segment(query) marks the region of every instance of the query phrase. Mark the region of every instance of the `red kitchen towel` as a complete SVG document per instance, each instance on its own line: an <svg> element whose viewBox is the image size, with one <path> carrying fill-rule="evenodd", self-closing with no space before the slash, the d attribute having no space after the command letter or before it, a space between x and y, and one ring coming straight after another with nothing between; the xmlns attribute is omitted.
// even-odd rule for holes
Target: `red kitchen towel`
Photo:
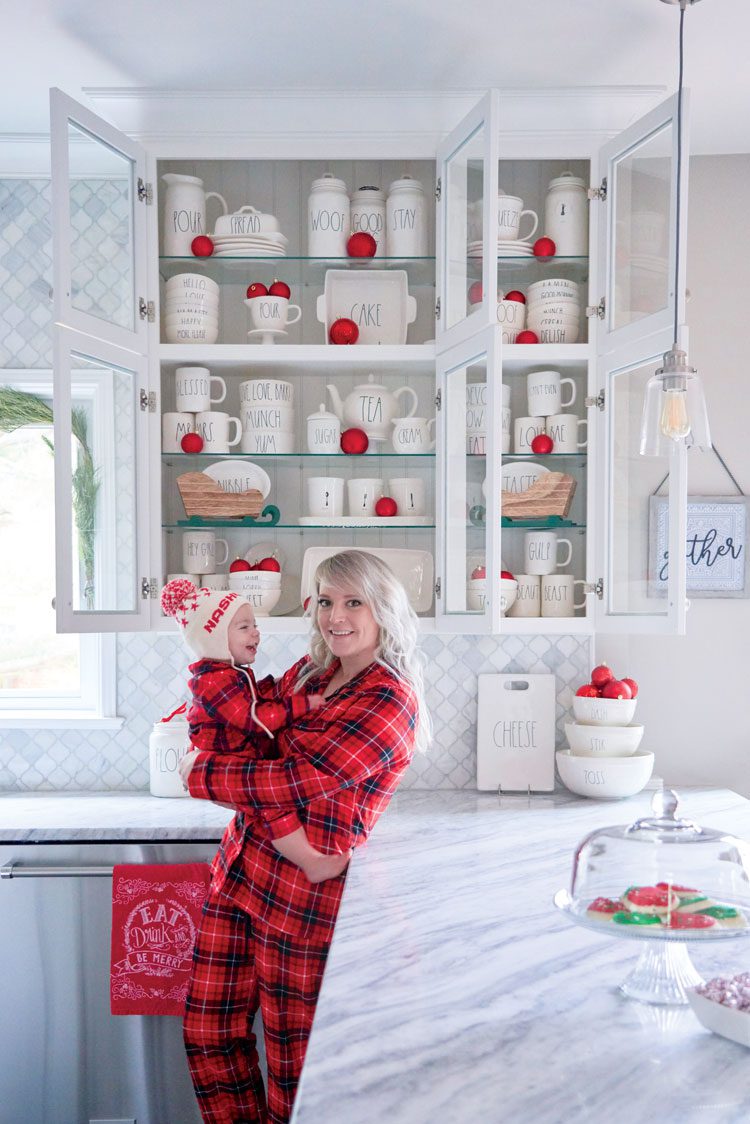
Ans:
<svg viewBox="0 0 750 1124"><path fill-rule="evenodd" d="M168 865L116 865L113 870L112 932L111 951L111 1014L116 1015L183 1015L198 921L208 889L210 877L209 866L203 863Z"/></svg>

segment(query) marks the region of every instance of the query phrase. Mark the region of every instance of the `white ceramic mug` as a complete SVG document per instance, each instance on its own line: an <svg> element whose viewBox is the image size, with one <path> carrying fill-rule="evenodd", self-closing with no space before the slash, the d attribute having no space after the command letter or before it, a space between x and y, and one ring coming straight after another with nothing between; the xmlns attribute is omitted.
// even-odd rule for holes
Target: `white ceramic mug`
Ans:
<svg viewBox="0 0 750 1124"><path fill-rule="evenodd" d="M510 433L511 421L511 411L509 407L503 406L502 408L501 421L503 433Z"/></svg>
<svg viewBox="0 0 750 1124"><path fill-rule="evenodd" d="M580 585L585 586L585 580L575 580L570 574L549 574L541 576L541 617L572 617L577 609L583 608L586 603L585 593L582 602L574 602L575 586Z"/></svg>
<svg viewBox="0 0 750 1124"><path fill-rule="evenodd" d="M391 440L395 452L402 454L418 454L428 452L435 448L434 430L436 422L435 418L430 419L414 417L392 419L394 428Z"/></svg>
<svg viewBox="0 0 750 1124"><path fill-rule="evenodd" d="M554 531L531 531L524 534L523 563L524 571L530 575L544 575L553 573L558 569L569 564L572 557L572 542L565 538L558 538ZM567 546L567 551L564 558L558 558L558 549L560 545Z"/></svg>
<svg viewBox="0 0 750 1124"><path fill-rule="evenodd" d="M217 565L223 565L228 561L229 549L227 541L221 538L217 538L214 531L209 530L183 531L182 542L183 564L185 571L194 574L212 574L216 572ZM224 549L223 558L217 559L217 545L221 545Z"/></svg>
<svg viewBox="0 0 750 1124"><path fill-rule="evenodd" d="M167 453L182 453L181 443L183 436L195 431L195 417L194 413L178 412L165 412L162 416L162 452Z"/></svg>
<svg viewBox="0 0 750 1124"><path fill-rule="evenodd" d="M217 591L225 591L229 590L229 579L230 575L227 573L209 573L201 576L200 581L201 587Z"/></svg>
<svg viewBox="0 0 750 1124"><path fill-rule="evenodd" d="M343 516L344 498L344 479L336 477L309 477L307 483L308 511L311 516Z"/></svg>
<svg viewBox="0 0 750 1124"><path fill-rule="evenodd" d="M293 406L294 398L294 387L292 383L281 380L269 378L257 378L241 382L239 387L241 407L264 406Z"/></svg>
<svg viewBox="0 0 750 1124"><path fill-rule="evenodd" d="M514 453L523 455L532 453L531 443L536 436L544 433L544 418L530 416L516 418L514 425Z"/></svg>
<svg viewBox="0 0 750 1124"><path fill-rule="evenodd" d="M501 452L504 456L510 454L511 436L510 431L503 430L501 436Z"/></svg>
<svg viewBox="0 0 750 1124"><path fill-rule="evenodd" d="M486 433L486 407L482 405L480 406L467 406L466 411L465 425L467 434L482 434Z"/></svg>
<svg viewBox="0 0 750 1124"><path fill-rule="evenodd" d="M481 408L486 406L487 402L487 382L475 382L473 383L467 383L465 390L467 411L470 408Z"/></svg>
<svg viewBox="0 0 750 1124"><path fill-rule="evenodd" d="M486 455L486 433L470 433L466 435L466 451L467 455L482 456Z"/></svg>
<svg viewBox="0 0 750 1124"><path fill-rule="evenodd" d="M549 370L531 372L527 377L528 413L534 417L545 417L559 413L573 404L576 398L576 386L574 380L569 377L562 377L558 371ZM570 396L567 401L562 402L562 387L567 384L570 388Z"/></svg>
<svg viewBox="0 0 750 1124"><path fill-rule="evenodd" d="M498 239L503 241L518 240L529 241L538 228L538 214L530 209L523 210L523 201L520 197L498 194ZM530 230L520 236L521 219L525 214L533 217L533 223Z"/></svg>
<svg viewBox="0 0 750 1124"><path fill-rule="evenodd" d="M396 478L388 480L388 495L396 501L398 508L398 516L422 516L426 513L425 484L422 478Z"/></svg>
<svg viewBox="0 0 750 1124"><path fill-rule="evenodd" d="M243 428L241 443L241 450L243 454L260 455L278 454L285 455L294 454L296 441L294 432L278 430L255 430Z"/></svg>
<svg viewBox="0 0 750 1124"><path fill-rule="evenodd" d="M225 400L226 394L226 383L221 377L212 375L207 367L178 367L175 372L175 403L177 412L191 412L196 413L210 410L212 404L218 404ZM211 386L214 382L219 385L219 397L211 398Z"/></svg>
<svg viewBox="0 0 750 1124"><path fill-rule="evenodd" d="M507 614L511 617L539 617L541 613L541 577L537 574L523 574L515 573L517 584L517 597Z"/></svg>
<svg viewBox="0 0 750 1124"><path fill-rule="evenodd" d="M349 514L356 517L370 517L376 515L375 506L378 500L383 494L383 480L379 478L353 478L346 482L347 497Z"/></svg>
<svg viewBox="0 0 750 1124"><path fill-rule="evenodd" d="M219 453L228 453L230 448L238 444L241 439L242 428L240 419L218 411L203 411L195 414L195 430L202 438L204 443L202 452L214 454ZM230 426L234 426L235 431L232 440L229 439Z"/></svg>
<svg viewBox="0 0 750 1124"><path fill-rule="evenodd" d="M295 430L295 412L293 406L271 405L251 405L241 404L240 414L243 430L276 430L290 432Z"/></svg>
<svg viewBox="0 0 750 1124"><path fill-rule="evenodd" d="M545 426L547 435L554 441L553 453L575 453L587 446L587 419L578 418L576 414L564 413L547 416ZM582 440L578 440L579 429L584 426L584 436Z"/></svg>
<svg viewBox="0 0 750 1124"><path fill-rule="evenodd" d="M291 304L287 298L279 296L262 296L245 301L249 308L251 321L255 330L284 330L301 319L302 313L300 306ZM297 314L290 317L290 313Z"/></svg>

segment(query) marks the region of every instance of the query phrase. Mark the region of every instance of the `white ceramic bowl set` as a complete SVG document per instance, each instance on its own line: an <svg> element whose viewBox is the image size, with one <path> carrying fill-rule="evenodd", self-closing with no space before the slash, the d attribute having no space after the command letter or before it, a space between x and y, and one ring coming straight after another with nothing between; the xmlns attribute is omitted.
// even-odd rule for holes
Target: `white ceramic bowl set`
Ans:
<svg viewBox="0 0 750 1124"><path fill-rule="evenodd" d="M253 607L256 617L269 615L278 602L281 596L281 572L267 571L239 571L223 576L228 577L228 588L241 594Z"/></svg>
<svg viewBox="0 0 750 1124"><path fill-rule="evenodd" d="M218 340L219 287L216 282L200 274L184 273L168 279L165 286L164 319L165 342L183 344L213 344Z"/></svg>
<svg viewBox="0 0 750 1124"><path fill-rule="evenodd" d="M653 753L638 750L645 727L632 723L638 699L627 700L583 697L575 695L573 699L573 710L576 721L564 725L570 749L556 751L557 765L563 783L574 793L596 799L618 799L635 795L646 785L652 773L654 761Z"/></svg>
<svg viewBox="0 0 750 1124"><path fill-rule="evenodd" d="M547 344L575 343L579 340L580 324L580 297L578 284L563 278L548 278L528 285L526 304L527 328L537 334L540 343Z"/></svg>
<svg viewBox="0 0 750 1124"><path fill-rule="evenodd" d="M466 387L466 455L486 456L486 417L487 383L469 383ZM510 384L504 383L502 389L502 419L501 454L510 454L511 431Z"/></svg>
<svg viewBox="0 0 750 1124"><path fill-rule="evenodd" d="M469 578L466 585L467 597L467 609L474 611L484 611L486 599L486 578ZM501 613L505 617L516 600L518 584L515 579L501 578L499 585Z"/></svg>

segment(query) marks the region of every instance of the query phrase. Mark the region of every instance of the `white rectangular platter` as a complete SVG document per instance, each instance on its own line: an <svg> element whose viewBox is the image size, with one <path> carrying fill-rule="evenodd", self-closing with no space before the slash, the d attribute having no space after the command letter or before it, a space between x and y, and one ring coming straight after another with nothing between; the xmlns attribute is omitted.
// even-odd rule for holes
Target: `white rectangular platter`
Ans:
<svg viewBox="0 0 750 1124"><path fill-rule="evenodd" d="M317 317L325 326L325 338L327 343L331 324L339 318L349 318L357 324L359 329L358 344L401 345L406 343L408 325L416 320L417 310L416 299L408 294L408 276L405 270L388 270L354 271L333 269L326 272L324 290L317 302Z"/></svg>
<svg viewBox="0 0 750 1124"><path fill-rule="evenodd" d="M550 674L486 674L478 676L477 769L477 789L482 790L517 792L548 792L554 790L555 718L556 690L555 676Z"/></svg>

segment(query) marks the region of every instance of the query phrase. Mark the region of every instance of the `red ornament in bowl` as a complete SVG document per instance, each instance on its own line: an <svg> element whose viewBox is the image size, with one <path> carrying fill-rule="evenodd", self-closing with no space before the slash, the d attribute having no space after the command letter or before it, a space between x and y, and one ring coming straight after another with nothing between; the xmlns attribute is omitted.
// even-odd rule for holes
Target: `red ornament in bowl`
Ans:
<svg viewBox="0 0 750 1124"><path fill-rule="evenodd" d="M380 517L392 517L397 515L398 509L396 501L390 497L385 496L378 499L375 506L376 515Z"/></svg>
<svg viewBox="0 0 750 1124"><path fill-rule="evenodd" d="M551 438L546 434L538 434L532 439L531 446L532 452L536 454L548 454L552 452L554 444Z"/></svg>
<svg viewBox="0 0 750 1124"><path fill-rule="evenodd" d="M339 318L332 323L329 330L329 339L332 344L341 345L351 345L356 343L359 336L359 328L355 321L348 318Z"/></svg>
<svg viewBox="0 0 750 1124"><path fill-rule="evenodd" d="M352 234L347 241L347 252L349 256L356 257L373 257L377 249L377 244L375 238L369 233L363 231L359 231Z"/></svg>
<svg viewBox="0 0 750 1124"><path fill-rule="evenodd" d="M288 300L291 296L291 289L285 282L275 279L268 289L268 295L282 297Z"/></svg>
<svg viewBox="0 0 750 1124"><path fill-rule="evenodd" d="M229 566L229 573L246 572L252 569L251 565L244 558L236 558Z"/></svg>
<svg viewBox="0 0 750 1124"><path fill-rule="evenodd" d="M550 237L541 237L534 242L533 251L534 255L541 258L552 257L556 254L556 244Z"/></svg>
<svg viewBox="0 0 750 1124"><path fill-rule="evenodd" d="M212 255L214 251L214 243L207 235L200 235L192 240L191 246L191 250L194 256L201 257L208 257Z"/></svg>
<svg viewBox="0 0 750 1124"><path fill-rule="evenodd" d="M508 301L512 301L524 304L526 303L526 297L520 290L512 290L505 294L504 300Z"/></svg>
<svg viewBox="0 0 750 1124"><path fill-rule="evenodd" d="M264 283L260 282L254 282L249 285L246 291L246 299L254 299L258 297L268 295L268 290Z"/></svg>
<svg viewBox="0 0 750 1124"><path fill-rule="evenodd" d="M197 454L201 452L204 446L203 438L197 433L192 432L184 435L181 440L180 444L183 451L188 454Z"/></svg>
<svg viewBox="0 0 750 1124"><path fill-rule="evenodd" d="M261 559L256 565L256 569L260 571L274 572L281 573L281 567L277 559L272 556L268 556Z"/></svg>
<svg viewBox="0 0 750 1124"><path fill-rule="evenodd" d="M528 330L522 330L516 337L516 344L539 344L539 337L534 331Z"/></svg>
<svg viewBox="0 0 750 1124"><path fill-rule="evenodd" d="M362 454L366 452L369 445L369 440L365 431L358 428L350 428L342 432L340 439L340 445L343 452L347 454Z"/></svg>

